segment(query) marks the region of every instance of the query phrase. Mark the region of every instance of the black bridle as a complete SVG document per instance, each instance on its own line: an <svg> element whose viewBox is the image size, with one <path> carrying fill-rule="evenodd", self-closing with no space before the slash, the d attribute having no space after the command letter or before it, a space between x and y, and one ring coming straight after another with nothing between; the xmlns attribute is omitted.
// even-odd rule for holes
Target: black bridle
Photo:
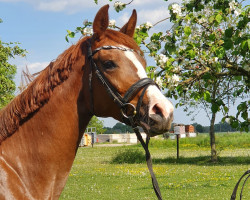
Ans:
<svg viewBox="0 0 250 200"><path fill-rule="evenodd" d="M88 58L90 62L90 66L91 68L89 76L89 86L92 93L92 72L94 72L98 78L102 83L105 87L108 93L115 103L117 104L121 111L124 120L129 119L127 118L132 117L135 122L139 117L139 111L142 104L142 100L146 90L150 85L157 85L153 80L149 78L145 78L141 79L130 87L125 94L123 98L117 90L110 82L96 64L93 59L93 57L98 51L103 50L110 50L115 49L123 51L129 51L134 52L134 50L132 49L122 47L114 46L104 46L97 48L96 49L92 51L91 46L89 41L88 44ZM135 108L133 104L129 103L142 88L143 90L140 97L139 98L136 108ZM92 100L92 107L91 109L94 115L94 111L93 102Z"/></svg>
<svg viewBox="0 0 250 200"><path fill-rule="evenodd" d="M124 51L129 51L134 52L134 50L132 49L116 46L103 46L96 49L92 51L91 42L87 41L88 48L88 52L87 54L91 69L90 68L89 81L89 86L91 97L91 111L94 116L94 104L92 84L93 71L105 87L109 95L118 106L121 111L123 121L131 126L135 132L138 139L141 143L145 151L147 164L152 180L153 187L158 200L162 200L161 194L152 166L152 161L150 153L148 149L148 146L150 138L147 134L146 143L143 139L139 131L140 110L142 103L143 98L147 89L151 85L157 85L153 80L149 78L145 78L141 79L132 85L127 91L123 97L119 93L117 90L110 82L96 64L93 59L94 54L101 50L110 50L114 49ZM138 100L136 107L129 102L137 95L135 94L142 90L141 94Z"/></svg>

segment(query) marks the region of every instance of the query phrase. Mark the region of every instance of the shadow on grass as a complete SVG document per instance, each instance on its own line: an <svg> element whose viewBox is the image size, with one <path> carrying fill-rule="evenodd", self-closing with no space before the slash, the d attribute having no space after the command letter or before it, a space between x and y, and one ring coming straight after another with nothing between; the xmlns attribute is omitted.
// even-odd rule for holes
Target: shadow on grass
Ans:
<svg viewBox="0 0 250 200"><path fill-rule="evenodd" d="M210 156L200 156L196 157L180 157L177 161L176 157L157 158L153 158L152 160L154 164L182 164L201 165L250 165L250 157L245 156L231 157L218 157L218 161L216 162L211 162L211 160ZM120 151L112 158L111 163L114 164L121 164L125 163L132 164L145 163L145 156L144 152L137 149L124 149Z"/></svg>
<svg viewBox="0 0 250 200"><path fill-rule="evenodd" d="M153 163L156 164L182 164L201 165L250 165L250 157L243 156L233 157L218 157L218 158L217 162L212 162L210 156L201 156L197 157L180 157L178 160L174 157L161 158L157 158L153 159Z"/></svg>

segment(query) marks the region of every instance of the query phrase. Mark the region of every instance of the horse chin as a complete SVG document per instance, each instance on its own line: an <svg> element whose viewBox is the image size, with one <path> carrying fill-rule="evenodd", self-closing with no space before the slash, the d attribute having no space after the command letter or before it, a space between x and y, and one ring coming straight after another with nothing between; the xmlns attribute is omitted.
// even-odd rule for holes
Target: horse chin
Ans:
<svg viewBox="0 0 250 200"><path fill-rule="evenodd" d="M149 123L143 122L145 121L140 121L140 126L142 127L146 134L150 136L151 137L153 137L157 135L160 135L169 131L171 127L172 119L167 119L157 114L154 114L149 116Z"/></svg>

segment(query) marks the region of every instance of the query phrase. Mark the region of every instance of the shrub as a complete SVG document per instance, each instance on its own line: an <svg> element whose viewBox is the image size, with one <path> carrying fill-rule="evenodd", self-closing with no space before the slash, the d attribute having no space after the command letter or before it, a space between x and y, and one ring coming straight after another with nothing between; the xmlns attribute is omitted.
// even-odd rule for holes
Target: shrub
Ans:
<svg viewBox="0 0 250 200"><path fill-rule="evenodd" d="M135 149L122 149L124 150L120 150L113 158L111 162L111 163L116 164L121 164L126 163L130 164L137 163L141 163L145 162L145 154L141 150Z"/></svg>

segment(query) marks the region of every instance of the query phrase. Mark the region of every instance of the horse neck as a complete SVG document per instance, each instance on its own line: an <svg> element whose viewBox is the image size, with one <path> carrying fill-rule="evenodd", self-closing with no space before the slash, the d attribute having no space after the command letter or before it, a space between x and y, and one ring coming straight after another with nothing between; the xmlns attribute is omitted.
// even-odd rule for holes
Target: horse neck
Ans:
<svg viewBox="0 0 250 200"><path fill-rule="evenodd" d="M77 141L83 132L92 116L89 111L86 107L88 104L89 98L84 96L88 95L88 90L86 80L88 80L88 75L84 72L86 67L84 66L85 60L85 51L80 50L83 48L85 49L81 41L80 46L78 43L78 50L82 55L77 58L72 67L70 74L66 80L62 80L62 83L55 87L51 95L48 100L48 102L32 114L32 113L27 117L14 135L19 135L24 138L25 140L25 136L28 138L35 136L37 136L36 140L43 140L43 137L40 137L41 134L45 139L47 135L51 139L55 138L57 140L68 140L66 141L72 140ZM21 134L18 134L18 132L25 132ZM63 137L58 139L58 136ZM11 137L6 140L9 140L13 137ZM31 129L26 129L29 127ZM23 134L28 134L26 135L21 135Z"/></svg>
<svg viewBox="0 0 250 200"><path fill-rule="evenodd" d="M86 107L86 98L84 96L86 90L83 85L83 80L84 72L82 69L82 63L85 61L80 59L76 63L79 67L73 68L68 79L60 85L55 88L48 102L35 113L28 118L11 137L5 140L0 147L0 151L5 152L4 158L9 165L16 169L25 183L27 187L31 192L37 190L37 187L41 187L41 191L47 194L56 188L57 191L53 191L53 196L59 196L67 178L77 151L79 142L88 123L92 116ZM42 179L43 185L32 185L32 182L40 183ZM33 178L31 182L27 177ZM58 185L54 188L52 185Z"/></svg>

